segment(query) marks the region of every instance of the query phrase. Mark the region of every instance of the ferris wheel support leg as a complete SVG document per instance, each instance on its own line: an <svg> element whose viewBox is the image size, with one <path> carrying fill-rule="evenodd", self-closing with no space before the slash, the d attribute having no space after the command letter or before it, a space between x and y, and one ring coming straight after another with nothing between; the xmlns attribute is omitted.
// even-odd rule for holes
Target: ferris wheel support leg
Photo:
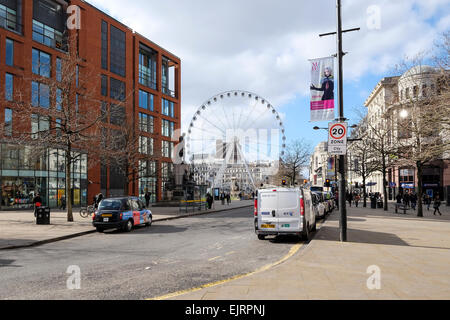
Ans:
<svg viewBox="0 0 450 320"><path fill-rule="evenodd" d="M257 189L252 175L249 169L248 164L242 152L241 148L237 148L237 152L238 151L240 156L244 163L245 168L247 172L253 186L255 190Z"/></svg>

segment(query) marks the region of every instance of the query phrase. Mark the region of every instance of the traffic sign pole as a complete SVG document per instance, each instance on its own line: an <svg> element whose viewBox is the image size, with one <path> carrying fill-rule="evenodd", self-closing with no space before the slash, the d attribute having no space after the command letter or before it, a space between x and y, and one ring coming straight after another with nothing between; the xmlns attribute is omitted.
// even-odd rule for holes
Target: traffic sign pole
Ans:
<svg viewBox="0 0 450 320"><path fill-rule="evenodd" d="M343 57L345 54L342 49L342 34L348 32L357 31L361 28L357 28L346 30L342 30L341 7L341 0L336 0L337 14L337 32L322 34L319 36L337 35L337 45L338 53L337 51L338 67L338 99L339 117L338 121L342 122L346 121L344 114L343 87ZM339 155L339 200L340 222L340 238L341 242L347 242L347 214L345 198L346 192L346 180L345 155Z"/></svg>

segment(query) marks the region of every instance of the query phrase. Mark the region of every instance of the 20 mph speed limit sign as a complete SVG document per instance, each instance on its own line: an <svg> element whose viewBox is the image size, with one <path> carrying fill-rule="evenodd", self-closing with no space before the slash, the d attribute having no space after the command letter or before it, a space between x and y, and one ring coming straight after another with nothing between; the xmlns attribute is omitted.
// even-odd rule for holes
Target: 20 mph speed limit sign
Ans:
<svg viewBox="0 0 450 320"><path fill-rule="evenodd" d="M328 152L332 155L346 155L347 151L347 141L348 123L342 122L334 122L329 124L329 131Z"/></svg>

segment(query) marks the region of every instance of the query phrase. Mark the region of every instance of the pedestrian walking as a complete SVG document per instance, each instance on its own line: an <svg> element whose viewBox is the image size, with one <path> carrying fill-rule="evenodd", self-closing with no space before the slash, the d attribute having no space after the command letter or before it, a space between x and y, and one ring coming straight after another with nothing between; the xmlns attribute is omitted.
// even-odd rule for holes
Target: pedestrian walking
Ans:
<svg viewBox="0 0 450 320"><path fill-rule="evenodd" d="M417 195L414 192L410 197L411 202L411 206L414 211L416 210L416 207L418 199Z"/></svg>
<svg viewBox="0 0 450 320"><path fill-rule="evenodd" d="M37 215L37 209L41 207L42 205L42 198L41 198L39 193L38 192L34 198L33 197L34 213L35 218Z"/></svg>
<svg viewBox="0 0 450 320"><path fill-rule="evenodd" d="M66 210L66 199L64 195L61 197L61 207L60 207L62 211Z"/></svg>
<svg viewBox="0 0 450 320"><path fill-rule="evenodd" d="M220 197L222 205L225 205L225 194L222 192Z"/></svg>
<svg viewBox="0 0 450 320"><path fill-rule="evenodd" d="M147 191L144 196L146 204L147 209L148 208L150 204L151 194Z"/></svg>
<svg viewBox="0 0 450 320"><path fill-rule="evenodd" d="M97 195L96 198L95 209L98 209L99 204L100 204L104 197L102 193L101 193Z"/></svg>
<svg viewBox="0 0 450 320"><path fill-rule="evenodd" d="M434 215L436 215L436 212L439 213L440 216L442 216L441 212L440 211L441 202L439 196L435 196L437 197L435 198L433 207L434 209Z"/></svg>
<svg viewBox="0 0 450 320"><path fill-rule="evenodd" d="M355 204L358 209L359 203L359 202L361 199L360 195L358 194L356 194L355 199Z"/></svg>
<svg viewBox="0 0 450 320"><path fill-rule="evenodd" d="M399 193L396 198L397 202L397 204L402 204L403 202L403 198L402 194Z"/></svg>
<svg viewBox="0 0 450 320"><path fill-rule="evenodd" d="M352 203L353 197L351 193L347 193L347 200L349 204L350 208L352 205Z"/></svg>
<svg viewBox="0 0 450 320"><path fill-rule="evenodd" d="M208 209L211 209L212 208L213 198L209 192L207 195L207 199Z"/></svg>
<svg viewBox="0 0 450 320"><path fill-rule="evenodd" d="M229 192L226 197L227 203L229 206L231 203L231 196Z"/></svg>
<svg viewBox="0 0 450 320"><path fill-rule="evenodd" d="M411 206L410 205L410 197L409 193L405 193L404 195L403 202L404 200L404 205L407 207Z"/></svg>

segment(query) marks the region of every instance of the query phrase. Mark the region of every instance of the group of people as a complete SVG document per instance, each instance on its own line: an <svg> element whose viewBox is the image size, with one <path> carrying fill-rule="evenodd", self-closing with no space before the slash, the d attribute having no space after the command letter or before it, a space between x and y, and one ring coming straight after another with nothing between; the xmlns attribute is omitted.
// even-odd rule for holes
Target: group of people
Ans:
<svg viewBox="0 0 450 320"><path fill-rule="evenodd" d="M347 192L346 195L346 199L349 204L350 208L351 207L353 202L354 202L355 206L358 207L361 200L361 196L356 192Z"/></svg>
<svg viewBox="0 0 450 320"><path fill-rule="evenodd" d="M228 205L232 204L231 203L231 195L230 193L226 193L222 192L220 196L220 198L222 205L225 205L225 200Z"/></svg>
<svg viewBox="0 0 450 320"><path fill-rule="evenodd" d="M397 202L397 204L402 204L415 210L417 206L418 198L417 194L414 192L406 192L403 194L398 194L396 198ZM429 195L424 193L422 201L427 207L427 211L430 211L430 208L433 203L434 214L435 216L437 212L441 217L442 215L440 211L441 202L439 194L438 194L433 198Z"/></svg>

